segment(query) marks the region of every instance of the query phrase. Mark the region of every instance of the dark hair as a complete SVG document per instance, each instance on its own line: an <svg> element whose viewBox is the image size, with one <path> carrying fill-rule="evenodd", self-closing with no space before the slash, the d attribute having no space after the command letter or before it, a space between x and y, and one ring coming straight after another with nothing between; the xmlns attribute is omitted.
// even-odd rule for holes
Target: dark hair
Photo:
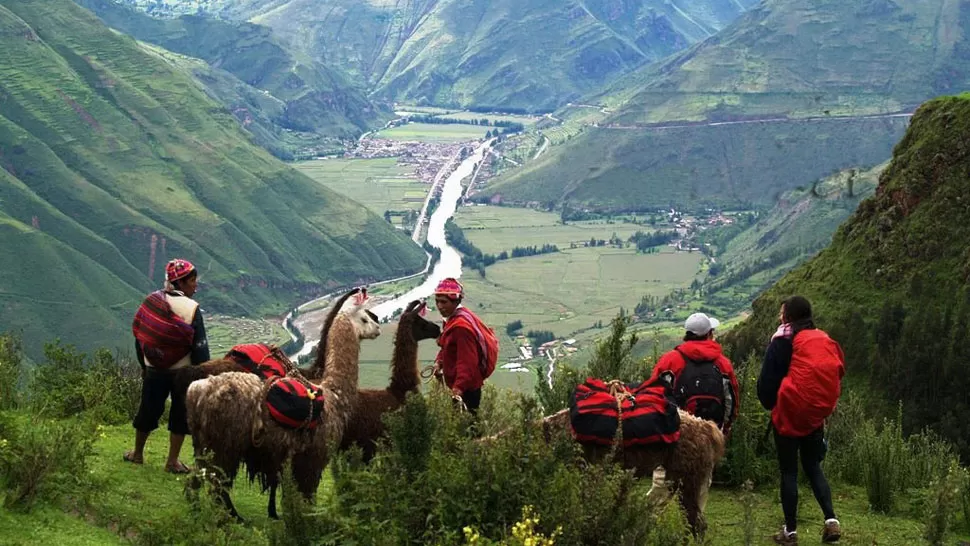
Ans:
<svg viewBox="0 0 970 546"><path fill-rule="evenodd" d="M793 336L802 330L815 328L812 311L811 303L805 298L801 296L792 296L783 301L783 318L784 322L791 324Z"/></svg>
<svg viewBox="0 0 970 546"><path fill-rule="evenodd" d="M192 279L197 277L197 270L193 269L190 273L181 278L171 282L172 286L177 289L181 290L180 285L183 281L188 281Z"/></svg>
<svg viewBox="0 0 970 546"><path fill-rule="evenodd" d="M703 335L699 335L689 331L687 331L683 339L684 342L691 341L703 341L707 339L707 334Z"/></svg>

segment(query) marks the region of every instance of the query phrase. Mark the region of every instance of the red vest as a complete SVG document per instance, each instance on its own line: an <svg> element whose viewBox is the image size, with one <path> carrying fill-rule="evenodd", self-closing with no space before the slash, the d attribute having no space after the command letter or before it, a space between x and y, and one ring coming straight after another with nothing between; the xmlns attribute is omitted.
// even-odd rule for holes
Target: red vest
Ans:
<svg viewBox="0 0 970 546"><path fill-rule="evenodd" d="M841 380L845 373L844 356L840 346L823 331L813 329L800 331L793 340L793 353L788 373L781 383L778 393L776 405L772 411L772 423L781 436L792 437L805 437L824 425L824 421L834 412L841 390Z"/></svg>

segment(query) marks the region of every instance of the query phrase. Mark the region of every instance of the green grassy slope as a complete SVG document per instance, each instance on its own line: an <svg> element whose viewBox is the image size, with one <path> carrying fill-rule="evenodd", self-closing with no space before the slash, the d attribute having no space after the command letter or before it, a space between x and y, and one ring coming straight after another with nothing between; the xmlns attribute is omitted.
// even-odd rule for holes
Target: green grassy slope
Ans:
<svg viewBox="0 0 970 546"><path fill-rule="evenodd" d="M243 22L232 22L192 15L171 19L157 19L137 10L110 0L75 0L81 5L93 11L108 25L137 39L158 45L168 50L204 60L209 64L210 70L194 67L197 76L218 100L227 105L245 126L255 122L259 130L252 130L263 145L278 155L288 158L301 148L325 144L329 139L352 138L386 121L390 114L370 101L340 69L322 65L286 47L274 36L269 28ZM298 141L293 131L304 134ZM256 88L249 92L243 91L245 87ZM226 73L236 78L219 77Z"/></svg>
<svg viewBox="0 0 970 546"><path fill-rule="evenodd" d="M729 334L727 343L739 354L760 349L775 326L779 302L790 294L803 294L811 300L822 327L830 328L846 349L849 374L871 378L873 387L886 390L893 400L902 400L907 406L907 426L913 429L931 425L958 445L965 456L968 452L966 421L960 417L968 386L962 365L966 335L966 315L970 310L966 289L970 271L970 253L965 242L970 238L970 209L967 205L968 181L966 174L970 166L970 95L933 100L920 108L904 140L897 146L892 162L882 175L877 190L837 232L830 246L809 262L789 273L754 302L752 317ZM906 379L917 373L927 380L917 386Z"/></svg>
<svg viewBox="0 0 970 546"><path fill-rule="evenodd" d="M656 64L647 66L619 80L608 91L586 100L610 106L610 116L561 148L550 150L540 162L496 182L494 192L516 201L560 202L567 199L614 208L624 203L647 208L671 202L690 205L718 199L739 202L750 200L766 204L780 191L788 190L853 165L871 165L884 160L905 129L905 118L868 118L864 116L911 111L918 104L939 94L970 86L970 37L970 4L942 0L850 1L768 0L748 12L716 36ZM678 129L657 129L657 125L687 125Z"/></svg>
<svg viewBox="0 0 970 546"><path fill-rule="evenodd" d="M539 159L494 180L485 190L507 202L536 202L553 206L563 202L594 209L645 210L674 205L680 208L704 205L727 206L770 206L782 192L808 184L837 170L883 162L905 131L908 118L872 119L843 119L801 120L789 123L759 123L671 128L618 128L590 127L563 145L551 147Z"/></svg>
<svg viewBox="0 0 970 546"><path fill-rule="evenodd" d="M196 13L198 9L221 16L247 19L270 26L316 58L330 64L349 67L380 91L396 99L453 105L537 109L553 108L600 88L602 84L647 62L657 60L711 35L756 2L752 0L704 0L691 2L578 0L487 0L465 1L395 0L383 2L362 2L355 0L218 0L202 3L186 0L123 0L127 3L160 15Z"/></svg>
<svg viewBox="0 0 970 546"><path fill-rule="evenodd" d="M618 107L612 121L624 124L682 119L781 114L798 116L873 113L911 109L923 101L939 94L965 89L970 80L966 55L970 42L965 34L970 27L970 5L944 0L849 1L841 0L770 0L753 9L714 38L658 64L643 69L621 81L601 97L605 103Z"/></svg>
<svg viewBox="0 0 970 546"><path fill-rule="evenodd" d="M66 0L39 2L7 0L0 2L0 164L2 171L0 213L7 236L0 238L0 254L31 267L4 267L0 322L11 326L26 325L28 349L36 355L40 340L58 336L87 348L120 340L142 293L159 284L166 259L184 255L199 265L205 285L200 296L207 307L240 313L274 309L324 287L411 272L424 262L420 249L361 206L323 188L253 145L227 110L205 96L191 77L124 36L111 31L89 12ZM155 261L151 269L151 245L155 246Z"/></svg>
<svg viewBox="0 0 970 546"><path fill-rule="evenodd" d="M719 310L722 316L748 308L754 296L768 288L790 270L806 261L829 244L838 227L854 213L861 201L874 193L880 174L886 169L887 163L865 170L851 169L826 178L811 186L784 193L773 208L760 216L756 222L734 237L719 251L715 260L720 269L717 275L708 278L704 284L704 302L707 307Z"/></svg>

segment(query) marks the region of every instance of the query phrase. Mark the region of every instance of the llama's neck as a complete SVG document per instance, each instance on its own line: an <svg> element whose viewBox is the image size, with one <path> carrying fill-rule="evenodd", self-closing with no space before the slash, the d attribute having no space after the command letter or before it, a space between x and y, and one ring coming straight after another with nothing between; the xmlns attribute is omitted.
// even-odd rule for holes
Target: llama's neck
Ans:
<svg viewBox="0 0 970 546"><path fill-rule="evenodd" d="M330 341L328 346L327 365L324 371L321 383L333 400L332 410L337 412L333 419L346 421L355 406L358 390L359 370L360 339L351 318L344 313L335 320L330 331Z"/></svg>
<svg viewBox="0 0 970 546"><path fill-rule="evenodd" d="M394 348L391 363L391 377L390 384L387 390L397 398L403 400L409 392L417 391L420 384L420 377L418 367L418 344L412 333L413 321L404 319L399 323L394 342Z"/></svg>

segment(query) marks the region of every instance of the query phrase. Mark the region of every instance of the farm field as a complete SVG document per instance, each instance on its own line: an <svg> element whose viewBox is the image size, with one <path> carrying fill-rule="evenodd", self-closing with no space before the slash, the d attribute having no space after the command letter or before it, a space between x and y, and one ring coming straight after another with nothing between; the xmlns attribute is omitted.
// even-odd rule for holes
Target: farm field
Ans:
<svg viewBox="0 0 970 546"><path fill-rule="evenodd" d="M383 130L375 134L375 138L382 138L403 141L417 141L433 143L475 141L483 138L487 132L491 131L492 127L458 124L438 124L410 123L405 125Z"/></svg>
<svg viewBox="0 0 970 546"><path fill-rule="evenodd" d="M629 311L646 295L662 297L676 289L688 287L699 273L702 259L699 253L679 253L667 248L656 254L638 254L633 248L595 247L570 248L570 243L595 239L608 239L615 233L624 240L637 230L650 230L648 226L621 223L609 224L604 221L560 224L558 215L527 209L476 206L461 208L455 219L465 231L465 237L485 253L496 253L517 246L555 244L562 250L556 253L501 261L487 268L485 279L473 270L464 270L462 279L467 295L467 304L504 335L505 325L516 320L523 321L522 334L532 330L547 330L562 338L576 337L580 342L581 354L597 335L602 334L622 307ZM604 328L595 327L601 320Z"/></svg>
<svg viewBox="0 0 970 546"><path fill-rule="evenodd" d="M415 179L413 166L399 165L395 158L382 158L378 159L324 159L301 162L294 164L297 169L321 184L341 194L352 198L377 214L382 215L388 210L400 211L409 210L419 211L426 197L429 186ZM392 217L396 225L400 224L401 216Z"/></svg>
<svg viewBox="0 0 970 546"><path fill-rule="evenodd" d="M532 209L481 205L461 208L455 218L456 222L465 232L465 237L485 253L497 253L518 246L541 246L545 244L555 244L561 249L568 249L571 243L579 244L592 238L608 240L615 234L625 241L637 231L649 232L655 230L650 226L627 223L608 223L604 220L584 222L573 222L563 225L558 214L537 211Z"/></svg>
<svg viewBox="0 0 970 546"><path fill-rule="evenodd" d="M462 120L477 120L486 119L492 122L502 122L521 123L527 128L539 121L541 118L533 116L517 115L507 115L464 111L437 115L440 117Z"/></svg>
<svg viewBox="0 0 970 546"><path fill-rule="evenodd" d="M281 346L291 340L290 336L278 321L269 319L261 320L221 315L214 315L204 317L210 352L212 358L222 358L234 345L248 343L267 343Z"/></svg>

